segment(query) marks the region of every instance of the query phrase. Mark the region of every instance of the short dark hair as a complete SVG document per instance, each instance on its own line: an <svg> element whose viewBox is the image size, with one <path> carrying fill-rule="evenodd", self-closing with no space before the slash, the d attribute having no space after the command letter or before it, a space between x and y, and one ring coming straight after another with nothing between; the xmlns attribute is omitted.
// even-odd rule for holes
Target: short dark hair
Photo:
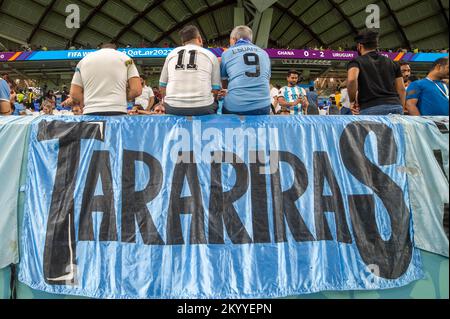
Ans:
<svg viewBox="0 0 450 319"><path fill-rule="evenodd" d="M400 61L399 64L401 66L408 65L409 67L410 63L406 61Z"/></svg>
<svg viewBox="0 0 450 319"><path fill-rule="evenodd" d="M312 86L308 88L310 89L309 90L312 92L316 89L314 88L316 87Z"/></svg>
<svg viewBox="0 0 450 319"><path fill-rule="evenodd" d="M371 50L372 49L377 49L379 45L379 34L378 32L373 30L374 29L367 29L359 32L355 40L356 43L361 44L367 49Z"/></svg>
<svg viewBox="0 0 450 319"><path fill-rule="evenodd" d="M440 66L444 66L448 64L449 64L449 58L447 57L443 57L445 58L440 58L437 60L433 62L431 69L431 71L435 69L438 65Z"/></svg>
<svg viewBox="0 0 450 319"><path fill-rule="evenodd" d="M287 76L288 77L289 77L293 74L297 74L295 75L300 76L300 73L296 70L292 69L288 71Z"/></svg>
<svg viewBox="0 0 450 319"><path fill-rule="evenodd" d="M196 26L192 25L188 25L178 32L181 39L182 43L186 43L195 39L201 36L200 33L199 29Z"/></svg>

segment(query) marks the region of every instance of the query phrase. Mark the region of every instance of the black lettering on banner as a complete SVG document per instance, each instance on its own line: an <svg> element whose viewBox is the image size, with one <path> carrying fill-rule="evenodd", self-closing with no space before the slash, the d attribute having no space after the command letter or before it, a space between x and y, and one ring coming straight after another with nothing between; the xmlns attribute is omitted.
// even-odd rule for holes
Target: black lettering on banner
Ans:
<svg viewBox="0 0 450 319"><path fill-rule="evenodd" d="M447 239L449 239L449 203L444 203L443 224L443 228L446 235ZM449 177L446 175L443 162L443 155L441 150L434 150L434 156L438 163L440 167L442 172L448 181L449 181ZM435 124L439 130L442 134L449 134L449 130L445 124L443 123L434 121Z"/></svg>
<svg viewBox="0 0 450 319"><path fill-rule="evenodd" d="M377 265L379 269L379 276L388 279L396 279L403 275L407 270L411 261L413 248L410 236L410 213L404 199L404 193L398 185L365 155L364 147L366 139L370 132L375 133L377 139L378 161L380 166L395 165L397 158L397 146L392 129L385 125L380 123L365 121L350 123L345 129L340 140L341 155L345 166L361 183L371 188L382 201L391 220L391 235L389 240L384 241L378 230L376 219L375 199L373 195L354 195L348 196L351 217L355 240L360 253L361 257L367 265Z"/></svg>
<svg viewBox="0 0 450 319"><path fill-rule="evenodd" d="M39 123L37 139L40 142L48 140L59 140L59 149L57 167L54 185L48 218L43 261L44 278L45 282L51 285L74 284L75 282L76 249L74 219L74 195L76 179L76 175L80 159L80 147L82 139L90 139L103 141L105 122L81 122L43 121Z"/></svg>
<svg viewBox="0 0 450 319"><path fill-rule="evenodd" d="M436 126L442 134L449 134L449 129L446 124L441 122L433 121Z"/></svg>
<svg viewBox="0 0 450 319"><path fill-rule="evenodd" d="M146 205L157 197L162 187L163 179L163 173L161 165L159 161L148 153L124 150L123 158L122 181L122 217L121 238L122 242L131 243L136 243L136 222L145 245L164 245L164 242L156 227L151 215ZM136 160L142 162L150 168L150 179L143 191L135 191L135 183L136 175L135 164Z"/></svg>
<svg viewBox="0 0 450 319"><path fill-rule="evenodd" d="M182 234L182 229L181 225L180 214L192 214L190 230L190 244L206 244L205 227L204 221L205 214L202 202L202 196L200 184L198 179L198 175L196 162L193 160L186 164L182 161L176 164L173 177L170 198L168 213L167 230L167 236L166 243L169 245L184 245L184 240ZM181 198L185 177L188 183L191 196ZM179 159L188 158L194 159L194 152L189 152L189 154L179 153Z"/></svg>
<svg viewBox="0 0 450 319"><path fill-rule="evenodd" d="M269 243L271 242L268 218L266 175L260 173L260 169L264 168L264 164L260 160L264 161L264 152L260 152L250 151L250 158L254 158L258 161L250 164L251 188L252 221L253 227L253 243Z"/></svg>
<svg viewBox="0 0 450 319"><path fill-rule="evenodd" d="M78 241L94 241L94 236L92 214L94 212L103 212L102 219L100 228L99 241L117 241L116 217L114 203L114 194L110 158L110 153L107 151L95 151L92 156L91 162L88 170L80 213L79 232ZM100 177L103 193L104 194L95 196L96 185Z"/></svg>
<svg viewBox="0 0 450 319"><path fill-rule="evenodd" d="M317 240L326 240L331 241L333 240L331 232L324 213L327 212L334 212L337 241L344 243L352 243L352 239L346 219L345 209L341 192L339 185L335 176L327 152L314 152L314 207L316 234ZM323 195L325 180L328 182L332 195L328 196Z"/></svg>
<svg viewBox="0 0 450 319"><path fill-rule="evenodd" d="M213 162L211 165L211 184L209 210L208 235L210 244L224 244L224 224L228 235L233 244L245 244L252 243L252 240L239 217L233 205L233 203L244 195L248 188L249 182L247 165L236 155L218 151L212 154L212 158L222 158L222 162L218 163ZM223 191L222 180L222 163L225 163L227 158L233 158L232 165L236 174L236 182L232 189L226 192Z"/></svg>
<svg viewBox="0 0 450 319"><path fill-rule="evenodd" d="M294 172L294 181L292 187L288 190L282 193L280 173L280 163L276 164L277 170L271 176L271 184L273 200L274 227L275 231L275 242L287 242L285 220L296 242L315 241L314 237L307 227L306 224L296 206L295 202L303 195L307 188L308 184L308 175L304 164L294 155L290 153L280 151L274 158L278 158L280 162L286 162L291 166Z"/></svg>

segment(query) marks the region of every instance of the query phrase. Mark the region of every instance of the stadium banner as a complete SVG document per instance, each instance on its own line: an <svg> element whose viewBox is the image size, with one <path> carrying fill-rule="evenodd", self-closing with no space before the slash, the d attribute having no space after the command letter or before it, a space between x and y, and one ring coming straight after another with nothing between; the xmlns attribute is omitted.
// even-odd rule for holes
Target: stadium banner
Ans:
<svg viewBox="0 0 450 319"><path fill-rule="evenodd" d="M406 157L409 188L413 215L415 238L415 243L418 248L448 257L449 253L449 185L448 179L449 175L449 117L431 117L427 118L411 117L397 117L398 121L402 124L405 130L406 142Z"/></svg>
<svg viewBox="0 0 450 319"><path fill-rule="evenodd" d="M358 53L354 51L313 50L300 50L278 49L265 49L271 59L299 59L322 60L333 60L350 61L358 57ZM0 62L27 61L75 60L80 60L90 53L96 50L62 50L60 51L36 51L14 52L8 52L0 53ZM444 57L449 57L448 53L422 53L386 52L382 52L382 54L394 61L425 62L433 62L438 59ZM157 58L166 58L174 48L121 48L117 50L125 53L129 56L136 59ZM226 48L209 48L217 57L221 57Z"/></svg>
<svg viewBox="0 0 450 319"><path fill-rule="evenodd" d="M22 168L22 163L28 139L27 135L30 124L34 118L31 117L0 117L0 179L1 183L0 200L0 269L19 262L18 237L18 205L20 185L20 180Z"/></svg>
<svg viewBox="0 0 450 319"><path fill-rule="evenodd" d="M405 165L405 144L402 126L382 117L242 117L232 116L193 118L155 116L151 117L86 117L68 118L42 117L33 123L30 136L26 204L21 244L22 254L19 280L35 289L52 293L100 298L266 298L333 290L385 289L403 286L423 277L420 255L413 243L413 234Z"/></svg>

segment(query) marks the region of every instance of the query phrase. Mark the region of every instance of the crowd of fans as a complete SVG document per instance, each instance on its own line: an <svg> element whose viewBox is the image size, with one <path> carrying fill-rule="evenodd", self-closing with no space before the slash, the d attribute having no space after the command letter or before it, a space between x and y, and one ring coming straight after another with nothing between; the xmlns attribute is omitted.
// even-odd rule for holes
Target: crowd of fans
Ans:
<svg viewBox="0 0 450 319"><path fill-rule="evenodd" d="M86 50L99 49L103 46L103 42L97 45L91 45L90 43L86 43L85 45L69 42L63 47L47 47L46 45L26 44L12 48L7 49L8 52L33 51L65 50ZM435 49L428 49L410 48L412 49L400 48L395 49L389 48L380 48L379 50L383 52L387 52L391 53L396 52L401 52L405 53L409 52L416 53L449 53L449 48ZM137 44L127 44L124 48L172 48L176 46L173 42L166 41L162 43L155 43L143 41ZM312 47L306 46L301 49L307 50L316 50L324 51L328 50L335 51L356 51L356 46L346 45L341 46L333 47L316 46ZM222 41L211 39L213 40L208 40L202 45L206 48L210 48L227 47L228 45ZM296 47L284 46L277 46L277 48L289 50L290 49L299 49Z"/></svg>
<svg viewBox="0 0 450 319"><path fill-rule="evenodd" d="M361 32L356 40L359 57L348 64L348 79L324 102L313 87L305 89L299 85L300 73L294 69L288 72L285 85L271 84L271 63L267 53L252 43L252 30L246 26L236 27L230 35L230 49L223 54L221 60L205 48L199 30L194 26L188 26L179 32L183 45L173 50L166 59L161 75L159 87L147 87L147 80L140 75L132 59L118 50L114 44L102 44L101 49L88 55L77 65L70 90L65 87L56 91L44 89L18 89L8 75L3 75L0 81L0 111L2 115L58 114L67 115L101 115L105 116L166 114L185 116L198 116L212 114L265 115L384 115L395 114L426 115L449 115L449 91L448 87L449 67L448 57L435 61L426 79L419 79L412 74L409 63L397 63L378 53L378 33L368 30Z"/></svg>

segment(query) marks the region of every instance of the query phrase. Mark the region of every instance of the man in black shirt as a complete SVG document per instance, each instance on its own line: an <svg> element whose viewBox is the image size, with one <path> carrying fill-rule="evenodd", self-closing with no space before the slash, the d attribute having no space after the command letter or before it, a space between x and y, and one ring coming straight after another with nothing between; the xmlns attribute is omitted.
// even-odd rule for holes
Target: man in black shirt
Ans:
<svg viewBox="0 0 450 319"><path fill-rule="evenodd" d="M399 64L380 54L377 51L379 39L377 32L370 30L360 32L356 39L359 57L350 62L348 66L348 92L350 99L352 113L355 115L376 115L403 114L403 107L405 103L406 92L401 71Z"/></svg>

